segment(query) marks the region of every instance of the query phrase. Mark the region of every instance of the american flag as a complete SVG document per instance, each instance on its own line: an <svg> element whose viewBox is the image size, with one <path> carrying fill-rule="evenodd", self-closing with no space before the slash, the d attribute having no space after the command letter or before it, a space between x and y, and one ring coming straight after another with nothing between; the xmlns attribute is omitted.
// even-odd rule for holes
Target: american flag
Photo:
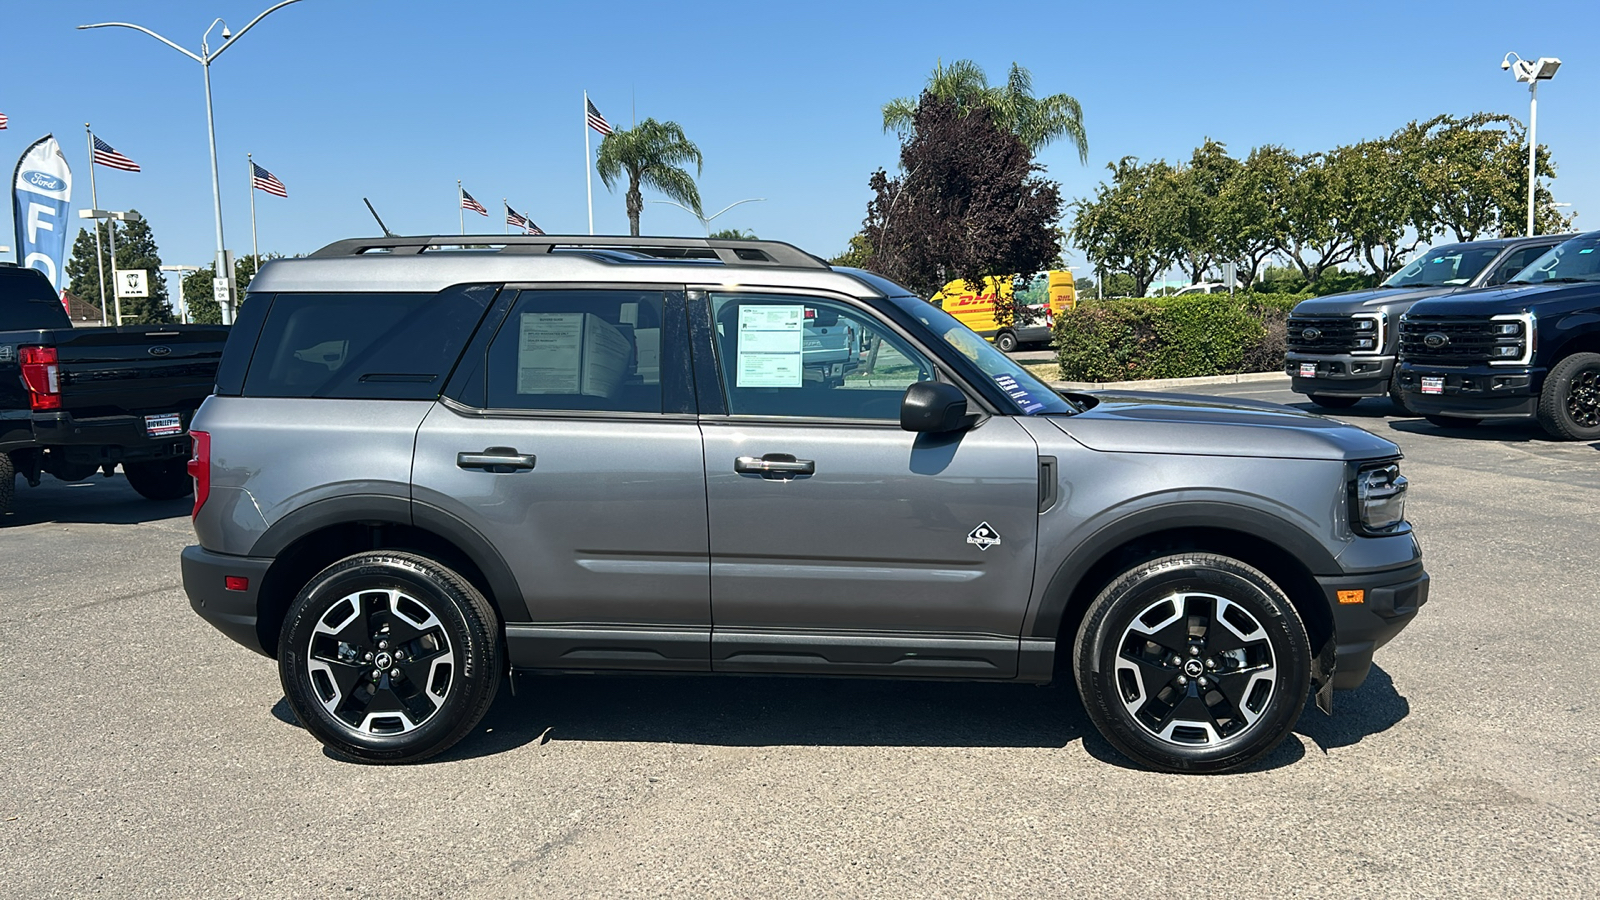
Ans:
<svg viewBox="0 0 1600 900"><path fill-rule="evenodd" d="M254 188L285 199L287 195L286 187L277 177L257 164L252 163L252 180Z"/></svg>
<svg viewBox="0 0 1600 900"><path fill-rule="evenodd" d="M486 208L468 193L463 189L461 192L461 208L474 211L484 216L488 215Z"/></svg>
<svg viewBox="0 0 1600 900"><path fill-rule="evenodd" d="M529 218L526 225L525 233L529 235L545 235L546 233L535 223Z"/></svg>
<svg viewBox="0 0 1600 900"><path fill-rule="evenodd" d="M586 114L587 126L604 135L612 135L613 129L593 103L586 98Z"/></svg>
<svg viewBox="0 0 1600 900"><path fill-rule="evenodd" d="M4 130L7 128L8 120L7 116L4 113L0 113L0 130Z"/></svg>
<svg viewBox="0 0 1600 900"><path fill-rule="evenodd" d="M506 204L506 224L520 228L526 229L528 222L527 217L518 213Z"/></svg>
<svg viewBox="0 0 1600 900"><path fill-rule="evenodd" d="M117 151L98 137L94 137L92 144L93 148L92 163L131 172L141 172L140 166L130 159Z"/></svg>

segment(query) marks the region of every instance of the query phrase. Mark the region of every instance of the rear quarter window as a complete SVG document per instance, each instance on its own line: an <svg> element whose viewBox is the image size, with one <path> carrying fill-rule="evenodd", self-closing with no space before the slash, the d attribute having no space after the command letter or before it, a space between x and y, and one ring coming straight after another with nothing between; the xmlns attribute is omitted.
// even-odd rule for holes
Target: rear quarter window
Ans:
<svg viewBox="0 0 1600 900"><path fill-rule="evenodd" d="M436 399L463 349L497 293L496 285L457 286L437 293L278 293L271 299L243 384L242 396L356 399Z"/></svg>

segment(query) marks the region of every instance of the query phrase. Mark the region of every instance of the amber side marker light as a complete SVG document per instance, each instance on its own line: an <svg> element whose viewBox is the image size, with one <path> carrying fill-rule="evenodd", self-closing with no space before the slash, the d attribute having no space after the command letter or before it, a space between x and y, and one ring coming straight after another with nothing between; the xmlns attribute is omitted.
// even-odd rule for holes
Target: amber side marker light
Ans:
<svg viewBox="0 0 1600 900"><path fill-rule="evenodd" d="M1337 592L1337 599L1340 605L1345 605L1362 604L1364 601L1364 590L1341 590Z"/></svg>

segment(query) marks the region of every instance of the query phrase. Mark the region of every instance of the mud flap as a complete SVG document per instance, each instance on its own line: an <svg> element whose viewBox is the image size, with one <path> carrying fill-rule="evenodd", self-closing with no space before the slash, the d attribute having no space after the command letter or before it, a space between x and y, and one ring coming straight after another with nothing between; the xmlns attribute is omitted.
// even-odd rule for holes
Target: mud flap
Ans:
<svg viewBox="0 0 1600 900"><path fill-rule="evenodd" d="M1337 664L1337 643L1330 638L1319 653L1313 665L1313 678L1314 698L1317 708L1330 717L1333 713L1333 679Z"/></svg>

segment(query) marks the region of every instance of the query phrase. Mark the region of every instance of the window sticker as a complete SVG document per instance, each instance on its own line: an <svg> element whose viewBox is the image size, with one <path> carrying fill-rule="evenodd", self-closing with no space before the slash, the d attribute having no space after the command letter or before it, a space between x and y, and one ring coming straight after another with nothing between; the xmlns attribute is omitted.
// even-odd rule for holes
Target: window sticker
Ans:
<svg viewBox="0 0 1600 900"><path fill-rule="evenodd" d="M624 378L631 354L629 342L616 327L596 316L586 313L524 313L520 315L517 394L559 394L610 397Z"/></svg>
<svg viewBox="0 0 1600 900"><path fill-rule="evenodd" d="M1036 399L1030 390L1018 383L1011 374L1001 374L993 376L996 383L1021 409L1024 414L1030 414L1044 408L1045 404Z"/></svg>
<svg viewBox="0 0 1600 900"><path fill-rule="evenodd" d="M739 308L739 330L737 341L736 387L802 387L804 306L800 305L744 305Z"/></svg>

